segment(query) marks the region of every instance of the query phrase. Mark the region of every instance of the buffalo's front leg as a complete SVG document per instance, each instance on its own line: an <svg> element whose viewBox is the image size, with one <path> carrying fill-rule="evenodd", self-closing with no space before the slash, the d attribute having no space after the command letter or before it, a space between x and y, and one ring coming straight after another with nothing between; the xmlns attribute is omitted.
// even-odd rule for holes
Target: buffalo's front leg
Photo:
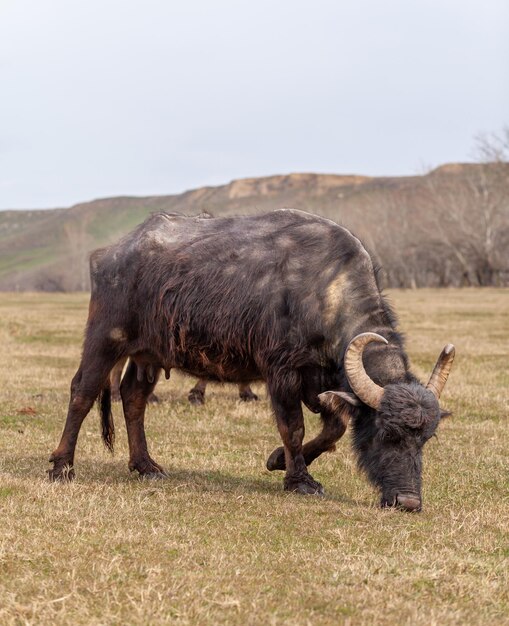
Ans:
<svg viewBox="0 0 509 626"><path fill-rule="evenodd" d="M131 360L121 383L120 390L127 430L130 456L128 468L132 471L137 470L141 476L149 478L164 478L166 474L161 466L150 457L147 446L144 424L145 409L147 401L157 382L157 376L150 383L145 375L138 381L136 364Z"/></svg>
<svg viewBox="0 0 509 626"><path fill-rule="evenodd" d="M303 455L307 467L323 453L329 451L334 451L336 443L345 433L350 417L349 407L345 403L335 407L323 408L321 412L321 417L323 425L322 431L313 439L303 445ZM270 471L286 469L285 452L283 447L279 447L274 450L268 458L266 466Z"/></svg>
<svg viewBox="0 0 509 626"><path fill-rule="evenodd" d="M283 443L286 474L284 481L284 489L288 491L295 491L302 494L310 494L323 495L323 489L322 485L314 480L308 472L303 452L302 444L304 435L304 420L300 400L286 398L271 392L271 397L279 430Z"/></svg>

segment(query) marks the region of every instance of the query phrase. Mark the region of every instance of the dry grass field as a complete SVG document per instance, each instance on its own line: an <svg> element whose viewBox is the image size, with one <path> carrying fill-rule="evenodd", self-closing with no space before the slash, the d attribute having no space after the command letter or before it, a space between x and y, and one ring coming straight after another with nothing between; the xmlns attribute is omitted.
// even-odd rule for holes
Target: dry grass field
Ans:
<svg viewBox="0 0 509 626"><path fill-rule="evenodd" d="M50 484L46 479L47 458L58 441L65 417L70 379L77 367L88 299L87 295L0 294L1 387L0 410L0 624L234 624L251 625L292 624L509 624L509 290L487 290L389 292L408 340L408 350L415 372L426 380L444 343L454 342L458 355L443 397L443 405L454 412L424 449L423 513L409 514L378 508L378 496L357 469L347 434L334 453L325 455L313 464L313 474L326 487L326 498L304 497L282 492L282 475L265 471L265 459L279 441L263 386L255 387L263 399L255 405L239 403L235 386L210 387L206 406L193 409L185 399L192 380L177 375L157 388L163 403L148 408L147 423L150 450L169 472L167 481L140 481L127 470L127 444L120 407L114 406L117 428L117 448L113 457L102 447L96 410L86 419L78 444L76 460L77 480L72 484ZM308 434L318 429L317 418L307 413Z"/></svg>

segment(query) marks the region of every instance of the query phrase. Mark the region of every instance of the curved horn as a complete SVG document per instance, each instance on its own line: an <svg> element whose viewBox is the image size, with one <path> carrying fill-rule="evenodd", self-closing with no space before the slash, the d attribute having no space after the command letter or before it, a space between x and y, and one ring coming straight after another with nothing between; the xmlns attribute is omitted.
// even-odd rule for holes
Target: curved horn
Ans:
<svg viewBox="0 0 509 626"><path fill-rule="evenodd" d="M381 402L384 391L383 387L376 384L367 374L363 365L362 354L367 344L373 341L388 344L387 340L379 334L371 332L365 332L354 337L349 344L345 353L344 362L345 371L350 385L355 394L366 404L372 408L378 410Z"/></svg>
<svg viewBox="0 0 509 626"><path fill-rule="evenodd" d="M437 399L439 399L449 375L455 355L455 347L451 344L447 344L442 351L434 368L426 388L431 390Z"/></svg>

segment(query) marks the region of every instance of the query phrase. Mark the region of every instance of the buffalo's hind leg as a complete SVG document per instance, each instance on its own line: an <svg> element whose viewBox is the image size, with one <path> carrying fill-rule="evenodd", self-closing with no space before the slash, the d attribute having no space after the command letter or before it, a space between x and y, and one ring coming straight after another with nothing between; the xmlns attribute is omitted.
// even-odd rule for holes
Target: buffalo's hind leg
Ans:
<svg viewBox="0 0 509 626"><path fill-rule="evenodd" d="M322 430L315 438L303 445L303 455L307 467L323 453L329 451L334 451L336 443L345 433L350 417L350 411L348 405L345 403L334 406L322 408L321 417L323 426ZM286 470L285 455L284 447L279 447L274 450L269 457L266 464L268 470Z"/></svg>
<svg viewBox="0 0 509 626"><path fill-rule="evenodd" d="M284 481L284 490L293 491L303 494L323 495L323 488L321 484L313 479L308 471L303 453L304 421L300 399L300 394L283 394L272 389L269 382L269 389L278 427L283 443L286 474Z"/></svg>
<svg viewBox="0 0 509 626"><path fill-rule="evenodd" d="M197 406L205 404L205 395L207 384L207 379L199 379L195 386L191 389L188 395L188 399L191 404Z"/></svg>
<svg viewBox="0 0 509 626"><path fill-rule="evenodd" d="M164 478L166 475L162 467L149 456L147 445L144 424L145 410L147 402L157 382L158 375L150 383L145 375L139 377L136 363L131 359L121 383L120 390L127 430L130 456L128 468L132 471L137 470L141 476L148 478Z"/></svg>
<svg viewBox="0 0 509 626"><path fill-rule="evenodd" d="M80 366L71 383L71 390L68 411L63 433L59 444L50 457L49 461L53 463L53 469L48 472L51 480L66 480L74 478L74 471L73 467L75 450L79 432L84 419L102 390L109 387L109 375L116 358L106 352L84 350Z"/></svg>
<svg viewBox="0 0 509 626"><path fill-rule="evenodd" d="M243 402L247 402L256 401L260 398L253 392L249 384L245 383L241 383L238 385L239 393L239 397Z"/></svg>

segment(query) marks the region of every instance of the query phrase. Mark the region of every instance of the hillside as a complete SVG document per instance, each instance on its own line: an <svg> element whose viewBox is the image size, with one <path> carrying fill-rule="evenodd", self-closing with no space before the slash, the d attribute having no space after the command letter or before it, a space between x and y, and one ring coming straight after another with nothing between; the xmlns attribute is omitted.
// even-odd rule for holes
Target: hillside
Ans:
<svg viewBox="0 0 509 626"><path fill-rule="evenodd" d="M195 189L178 195L143 197L120 197L96 200L64 209L0 212L0 290L30 290L63 291L88 289L88 255L91 250L115 241L154 211L175 211L190 215L206 211L216 216L257 213L283 207L293 207L323 215L345 225L362 238L384 267L388 284L397 286L468 284L504 284L509 278L509 266L500 247L509 242L508 164L475 165L471 164L452 164L443 166L423 176L381 178L324 174L294 174L236 180L227 185ZM483 260L479 259L486 229L486 210L489 210L489 232L496 227L497 233ZM474 230L475 251L464 249ZM482 275L486 262L490 266L487 277ZM490 206L486 205L486 190L490 198ZM447 275L443 273L445 263Z"/></svg>

